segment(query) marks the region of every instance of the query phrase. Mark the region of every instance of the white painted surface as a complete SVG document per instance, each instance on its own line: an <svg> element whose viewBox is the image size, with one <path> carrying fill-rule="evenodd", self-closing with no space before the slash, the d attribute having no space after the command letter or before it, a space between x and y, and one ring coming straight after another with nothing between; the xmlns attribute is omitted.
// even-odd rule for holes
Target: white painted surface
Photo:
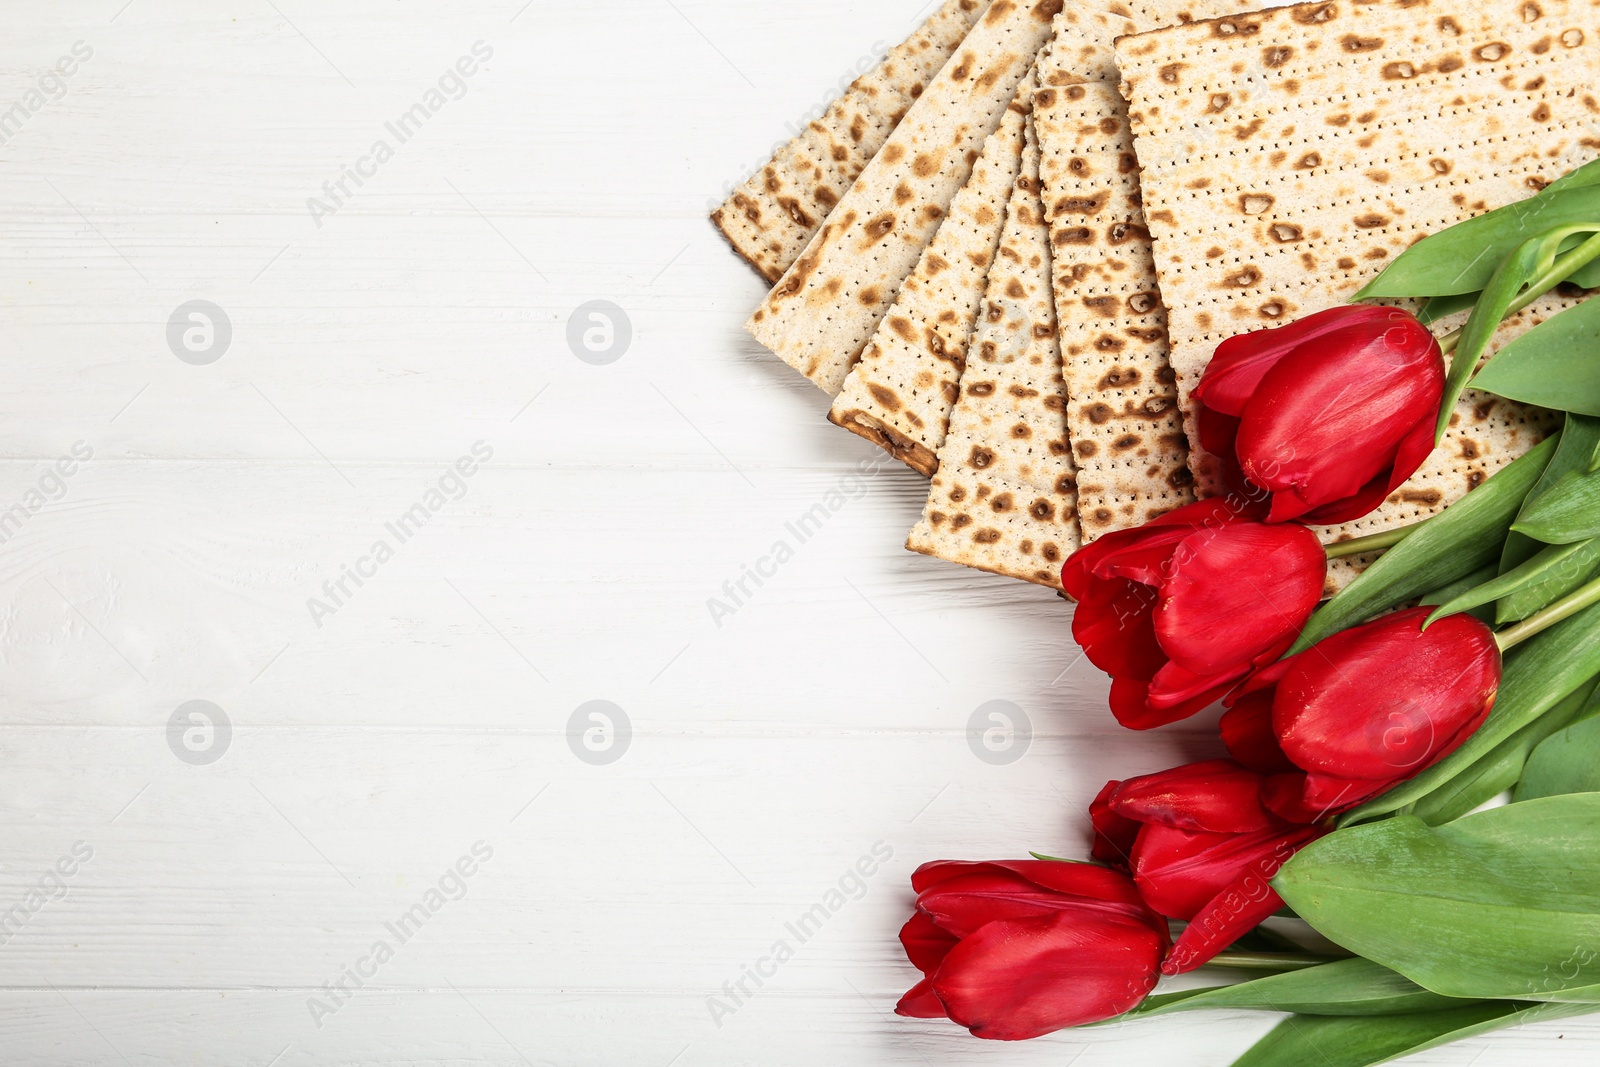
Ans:
<svg viewBox="0 0 1600 1067"><path fill-rule="evenodd" d="M0 1057L9 1064L999 1064L1226 1063L1271 1024L1261 1016L1180 1017L1002 1047L889 1014L913 974L894 941L918 861L1081 849L1082 809L1102 780L1204 751L1195 734L1133 738L1109 724L1102 678L1074 656L1065 607L1046 592L908 554L898 547L920 508L920 478L884 469L721 627L705 604L874 451L823 421L824 397L747 341L739 327L762 287L710 230L704 211L875 42L907 33L918 1L589 0L580 4L147 0L7 1L0 112L81 40L94 54L0 149L0 511L21 498L80 440L94 456L0 548L0 910L13 905L80 841L94 854L0 949ZM319 627L306 605L478 441L494 451L466 487ZM494 57L320 227L306 204L480 40ZM880 841L894 857L734 1015L715 1022L706 1005ZM480 840L494 853L340 1011L316 1025L309 1004ZM1589 1063L1600 1028L1568 1022L1470 1043L1418 1059L1433 1064ZM968 715L995 698L1023 706L1036 736L1020 763L992 767L967 748ZM576 306L613 300L632 318L632 347L609 367L580 363L564 340ZM167 349L168 315L193 298L221 305L235 334L219 362L190 366ZM632 745L609 767L580 762L565 738L574 708L612 700L632 719ZM168 748L168 717L195 698L224 708L234 734L220 761L192 766Z"/></svg>

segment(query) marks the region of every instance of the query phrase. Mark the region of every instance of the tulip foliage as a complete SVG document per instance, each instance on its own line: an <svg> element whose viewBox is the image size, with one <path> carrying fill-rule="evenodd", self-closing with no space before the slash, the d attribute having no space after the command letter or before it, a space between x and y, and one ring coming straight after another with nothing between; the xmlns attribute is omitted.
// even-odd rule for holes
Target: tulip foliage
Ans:
<svg viewBox="0 0 1600 1067"><path fill-rule="evenodd" d="M1293 1013L1238 1061L1237 1067L1363 1066L1509 1026L1600 1011L1600 351L1600 300L1580 302L1483 359L1501 322L1561 284L1600 287L1600 160L1578 169L1522 205L1490 212L1414 244L1359 296L1425 300L1420 312L1357 304L1223 342L1193 394L1198 429L1228 491L1083 547L1064 564L1062 589L1077 602L1072 631L1090 661L1111 677L1110 712L1126 728L1151 731L1221 706L1212 758L1107 782L1089 806L1090 859L925 864L912 879L918 902L901 940L922 978L899 1003L901 1015L954 1020L981 1037L1018 1040L1097 1021L1217 1008ZM1562 428L1432 519L1325 547L1310 527L1357 520L1373 511L1423 464L1467 385L1564 412ZM1155 992L1160 979L1206 967L1248 968L1257 976L1241 983ZM1321 603L1329 558L1382 554L1337 595ZM1467 311L1464 328L1436 339L1430 324Z"/></svg>

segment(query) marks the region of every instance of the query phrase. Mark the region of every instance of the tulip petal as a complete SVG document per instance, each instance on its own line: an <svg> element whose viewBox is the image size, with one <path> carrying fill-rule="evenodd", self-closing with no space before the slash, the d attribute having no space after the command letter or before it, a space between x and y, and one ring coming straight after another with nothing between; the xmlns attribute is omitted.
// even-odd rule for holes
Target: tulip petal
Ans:
<svg viewBox="0 0 1600 1067"><path fill-rule="evenodd" d="M1436 419L1430 414L1418 421L1410 433L1401 441L1389 471L1380 473L1352 498L1312 510L1301 517L1303 522L1314 525L1336 525L1364 517L1379 506L1389 495L1410 479L1432 452L1435 446L1434 428Z"/></svg>
<svg viewBox="0 0 1600 1067"><path fill-rule="evenodd" d="M1232 833L1247 833L1278 825L1278 821L1261 803L1262 776L1230 760L1213 760L1194 763L1125 781L1109 804L1116 814L1144 823L1156 823L1181 830Z"/></svg>
<svg viewBox="0 0 1600 1067"><path fill-rule="evenodd" d="M931 917L921 911L916 911L900 931L900 940L910 962L925 975L929 975L936 969L950 949L957 943L958 938L938 926Z"/></svg>
<svg viewBox="0 0 1600 1067"><path fill-rule="evenodd" d="M1328 832L1314 827L1305 827L1281 836L1271 852L1257 854L1250 864L1240 869L1235 878L1197 912L1177 940L1162 967L1163 974L1181 974L1202 965L1281 908L1284 902L1271 887L1270 880L1288 859L1303 847Z"/></svg>
<svg viewBox="0 0 1600 1067"><path fill-rule="evenodd" d="M1191 532L1185 527L1174 526L1162 528L1136 528L1107 535L1101 539L1127 536L1125 543L1102 556L1095 570L1096 576L1103 579L1123 578L1150 586L1158 586L1164 581L1169 570L1173 551Z"/></svg>
<svg viewBox="0 0 1600 1067"><path fill-rule="evenodd" d="M1151 709L1158 712L1181 707L1193 709L1190 714L1209 706L1224 697L1246 674L1244 669L1217 675L1196 675L1177 664L1168 662L1147 685L1145 701Z"/></svg>
<svg viewBox="0 0 1600 1067"><path fill-rule="evenodd" d="M955 937L966 937L989 921L1046 915L1065 907L1125 916L1138 914L1144 908L1131 881L1122 873L1092 864L1049 861L1001 861L966 864L967 869L918 892L917 907L939 927Z"/></svg>
<svg viewBox="0 0 1600 1067"><path fill-rule="evenodd" d="M1295 658L1277 687L1273 713L1274 729L1286 755L1302 770L1335 778L1391 781L1412 776L1435 762L1486 718L1499 683L1501 663L1493 632L1468 614L1451 615L1422 631L1421 625L1432 609L1422 607L1399 612L1331 636Z"/></svg>
<svg viewBox="0 0 1600 1067"><path fill-rule="evenodd" d="M1092 859L1126 870L1140 826L1136 820L1124 817L1112 809L1111 802L1122 782L1110 780L1102 789L1088 807L1094 833L1091 854Z"/></svg>
<svg viewBox="0 0 1600 1067"><path fill-rule="evenodd" d="M1109 698L1110 709L1121 726L1135 730L1148 730L1171 724L1194 715L1214 703L1223 693L1209 691L1196 698L1167 707L1155 707L1150 700L1150 683L1136 679L1114 677Z"/></svg>
<svg viewBox="0 0 1600 1067"><path fill-rule="evenodd" d="M1205 964L1283 907L1283 899L1269 886L1259 898L1246 897L1241 890L1227 889L1182 931L1162 966L1162 974L1169 976L1183 974Z"/></svg>
<svg viewBox="0 0 1600 1067"><path fill-rule="evenodd" d="M1222 469L1222 480L1233 491L1242 491L1248 486L1236 459L1235 445L1240 424L1239 418L1219 412L1204 404L1198 404L1196 412L1197 429L1202 449L1217 459Z"/></svg>
<svg viewBox="0 0 1600 1067"><path fill-rule="evenodd" d="M1094 864L1035 860L993 861L990 865L1010 872L1056 893L1079 896L1100 903L1138 910L1142 907L1137 894L1127 876Z"/></svg>
<svg viewBox="0 0 1600 1067"><path fill-rule="evenodd" d="M1297 347L1349 326L1382 321L1388 317L1392 309L1373 305L1345 305L1304 317L1282 326L1240 334L1223 341L1217 348L1192 396L1195 401L1226 415L1240 416L1265 375L1283 358Z"/></svg>
<svg viewBox="0 0 1600 1067"><path fill-rule="evenodd" d="M1139 899L1125 876L1092 864L1034 860L974 861L932 861L919 866L911 878L913 890L919 894L953 878L978 873L1004 873L1055 892L1118 901L1137 906Z"/></svg>
<svg viewBox="0 0 1600 1067"><path fill-rule="evenodd" d="M994 921L965 939L950 953L931 983L952 1020L967 1027L977 1037L999 1040L1025 1040L1065 1028L1109 1019L1138 1005L1154 986L1167 939L1164 928L1150 917L1143 921L1062 911L1042 918Z"/></svg>
<svg viewBox="0 0 1600 1067"><path fill-rule="evenodd" d="M967 937L987 923L1000 919L1032 918L1052 914L1070 901L1002 871L990 870L963 875L945 882L919 895L917 901L919 911L926 913L938 926L959 938Z"/></svg>
<svg viewBox="0 0 1600 1067"><path fill-rule="evenodd" d="M1292 519L1310 525L1337 525L1362 518L1381 506L1392 490L1390 484L1392 471L1382 471L1354 493L1335 502L1306 510L1301 507L1302 501L1292 495L1280 494L1274 496L1274 516L1281 510L1287 513L1283 519L1274 518L1274 522Z"/></svg>
<svg viewBox="0 0 1600 1067"><path fill-rule="evenodd" d="M1245 409L1235 449L1247 479L1275 493L1271 519L1282 522L1354 496L1381 474L1387 479L1399 449L1423 414L1436 413L1444 385L1442 357L1431 333L1407 313L1388 308L1386 321L1355 323L1324 334L1284 355L1260 380Z"/></svg>
<svg viewBox="0 0 1600 1067"><path fill-rule="evenodd" d="M1179 666L1197 676L1245 671L1263 652L1297 635L1321 598L1325 582L1327 556L1315 534L1303 527L1237 522L1217 529L1197 531L1178 545L1172 557L1173 573L1162 586L1152 621L1162 650Z"/></svg>
<svg viewBox="0 0 1600 1067"><path fill-rule="evenodd" d="M1219 729L1225 746L1232 757L1245 766L1262 773L1269 774L1294 770L1294 766L1283 753L1272 730L1272 690L1259 690L1237 698L1233 706L1220 718Z"/></svg>
<svg viewBox="0 0 1600 1067"><path fill-rule="evenodd" d="M1247 834L1228 834L1184 831L1147 823L1139 835L1132 862L1133 877L1145 901L1160 914L1188 921L1245 872L1269 868L1273 871L1294 852L1284 844L1304 832L1304 828L1278 826Z"/></svg>
<svg viewBox="0 0 1600 1067"><path fill-rule="evenodd" d="M1197 528L1207 528L1214 527L1221 523L1259 517L1257 506L1250 501L1226 496L1218 496L1203 499L1178 507L1144 523L1142 528L1182 525Z"/></svg>
<svg viewBox="0 0 1600 1067"><path fill-rule="evenodd" d="M933 991L931 981L925 977L901 997L895 1008L895 1013L905 1017L927 1019L944 1018L948 1017L943 1005Z"/></svg>
<svg viewBox="0 0 1600 1067"><path fill-rule="evenodd" d="M967 861L938 860L923 863L912 873L910 881L913 891L919 894L941 882L986 865Z"/></svg>
<svg viewBox="0 0 1600 1067"><path fill-rule="evenodd" d="M1115 677L1128 677L1148 680L1167 662L1155 634L1152 617L1157 595L1150 586L1118 578L1107 581L1096 581L1085 590L1073 614L1072 629L1074 638L1093 665Z"/></svg>
<svg viewBox="0 0 1600 1067"><path fill-rule="evenodd" d="M1314 824L1355 807L1388 788L1389 782L1357 779L1347 779L1296 771L1269 777L1261 793L1266 806L1281 818L1297 823Z"/></svg>

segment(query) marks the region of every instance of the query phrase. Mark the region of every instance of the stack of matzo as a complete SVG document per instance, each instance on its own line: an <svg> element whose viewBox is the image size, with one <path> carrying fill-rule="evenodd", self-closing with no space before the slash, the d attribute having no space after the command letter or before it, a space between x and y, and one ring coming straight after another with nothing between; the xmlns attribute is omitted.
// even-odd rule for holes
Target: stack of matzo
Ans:
<svg viewBox="0 0 1600 1067"><path fill-rule="evenodd" d="M1019 174L1007 207L1002 244L989 275L983 313L963 374L922 521L914 529L906 545L913 550L1044 585L1058 586L1062 561L1079 543L1075 506L1074 468L1065 425L1065 399L1049 275L1050 255L1039 190L1039 150L1030 130Z"/></svg>
<svg viewBox="0 0 1600 1067"><path fill-rule="evenodd" d="M732 247L772 284L778 280L820 228L825 217L883 145L906 112L938 72L987 6L986 0L947 0L911 38L890 50L878 66L853 82L823 115L775 153L772 159L730 195L711 217Z"/></svg>
<svg viewBox="0 0 1600 1067"><path fill-rule="evenodd" d="M907 547L996 573L1055 587L1061 562L1081 541L1135 525L1216 488L1212 462L1196 448L1188 393L1224 337L1297 318L1345 300L1417 237L1526 195L1600 152L1600 0L1487 0L1470 9L1424 0L1336 0L1237 16L1240 0L1068 0L1063 4L994 0L752 318L751 332L832 395L830 417L933 478L927 505ZM1443 448L1372 517L1323 532L1327 541L1387 528L1438 510L1536 442L1553 425L1547 413L1469 393ZM1502 331L1500 343L1573 300L1551 296Z"/></svg>
<svg viewBox="0 0 1600 1067"><path fill-rule="evenodd" d="M1022 163L1024 132L1033 92L1032 78L1026 79L996 131L990 136L967 184L954 196L947 214L833 402L828 416L834 423L872 440L924 475L931 475L965 362L966 353L1006 213L1006 204Z"/></svg>
<svg viewBox="0 0 1600 1067"><path fill-rule="evenodd" d="M986 139L998 128L1018 87L1050 33L1052 17L1062 8L1062 0L994 0L835 208L800 257L791 265L746 326L753 336L831 395L836 393L945 216L952 200L969 178Z"/></svg>
<svg viewBox="0 0 1600 1067"><path fill-rule="evenodd" d="M1054 260L1054 288L1063 354L1069 431L1078 463L1078 512L1085 541L1144 522L1193 499L1186 463L1187 449L1167 352L1166 320L1155 277L1150 238L1144 218L1126 106L1118 88L1113 46L1117 37L1222 13L1236 6L1237 0L1140 0L1131 9L1114 3L1109 11L1078 4L1064 12L1042 74L1035 119L1043 149L1042 178Z"/></svg>

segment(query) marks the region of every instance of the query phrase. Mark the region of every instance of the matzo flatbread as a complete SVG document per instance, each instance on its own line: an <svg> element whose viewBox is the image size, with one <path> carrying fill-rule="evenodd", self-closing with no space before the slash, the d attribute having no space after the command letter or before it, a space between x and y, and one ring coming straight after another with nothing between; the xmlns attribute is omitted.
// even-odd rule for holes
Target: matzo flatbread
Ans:
<svg viewBox="0 0 1600 1067"><path fill-rule="evenodd" d="M957 191L967 182L985 140L999 125L1021 81L1050 32L1052 17L1061 10L1063 0L995 0L827 219L822 228L753 315L746 327L756 339L834 396L940 223Z"/></svg>
<svg viewBox="0 0 1600 1067"><path fill-rule="evenodd" d="M983 314L976 330L922 519L907 539L907 548L982 570L1058 589L1061 565L1079 543L1074 502L1074 465L1067 437L1065 397L1051 295L1049 242L1038 187L1039 150L1030 133L1008 208L1003 238L990 273Z"/></svg>
<svg viewBox="0 0 1600 1067"><path fill-rule="evenodd" d="M1142 523L1193 499L1185 439L1167 347L1166 324L1141 205L1138 172L1114 59L1114 42L1118 36L1229 10L1239 0L1142 0L1131 5L1082 3L1066 8L1058 19L1056 38L1040 60L1035 122L1042 148L1041 178L1054 258L1054 287L1069 404L1068 423L1079 469L1077 507L1084 541Z"/></svg>
<svg viewBox="0 0 1600 1067"><path fill-rule="evenodd" d="M1032 79L1026 79L1000 125L989 138L967 184L956 195L945 218L849 375L829 412L830 421L876 443L922 474L930 476L937 465L936 450L943 440L994 252L1000 241L1007 204L1021 165L1026 117L1032 93Z"/></svg>
<svg viewBox="0 0 1600 1067"><path fill-rule="evenodd" d="M771 160L730 195L710 217L735 250L770 283L775 283L798 256L868 161L877 153L910 106L946 62L987 6L988 0L947 0L909 39L887 52L878 66L855 80L824 114L776 152Z"/></svg>
<svg viewBox="0 0 1600 1067"><path fill-rule="evenodd" d="M1343 302L1415 240L1482 211L1520 199L1600 152L1600 0L1483 0L1471 5L1409 0L1333 0L1208 21L1121 40L1117 51L1131 114L1180 396L1183 405L1219 342L1230 335L1292 320ZM1319 531L1327 541L1376 532L1436 513L1538 441L1552 426L1547 413L1471 392L1462 401L1442 448L1375 513L1357 522ZM1203 491L1216 488L1216 461L1199 450L1191 411L1188 423L1192 467ZM1571 301L1550 296L1501 335L1500 342Z"/></svg>

